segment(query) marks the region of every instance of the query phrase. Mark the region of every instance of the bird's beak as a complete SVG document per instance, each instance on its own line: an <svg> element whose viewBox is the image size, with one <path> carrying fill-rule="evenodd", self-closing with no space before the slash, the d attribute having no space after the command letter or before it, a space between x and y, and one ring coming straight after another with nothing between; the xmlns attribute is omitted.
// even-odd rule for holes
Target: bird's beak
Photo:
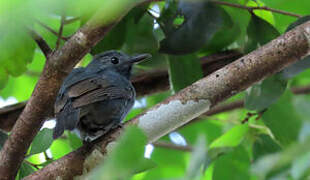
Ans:
<svg viewBox="0 0 310 180"><path fill-rule="evenodd" d="M152 57L152 55L150 54L138 54L140 55L132 56L129 61L130 63L134 63L139 62L145 59Z"/></svg>

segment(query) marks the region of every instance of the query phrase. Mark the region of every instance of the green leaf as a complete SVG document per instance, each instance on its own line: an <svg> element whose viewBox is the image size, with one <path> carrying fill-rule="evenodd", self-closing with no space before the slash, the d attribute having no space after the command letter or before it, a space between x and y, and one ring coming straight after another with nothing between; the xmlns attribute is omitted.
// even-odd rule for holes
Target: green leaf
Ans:
<svg viewBox="0 0 310 180"><path fill-rule="evenodd" d="M82 146L83 145L82 141L76 134L69 131L67 131L68 139L68 141L72 149L75 150Z"/></svg>
<svg viewBox="0 0 310 180"><path fill-rule="evenodd" d="M151 70L155 71L156 69L160 70L165 69L167 69L168 64L167 66L168 55L163 54L159 53L152 53L152 58L146 60L141 62L140 63L135 65L134 68L137 68L145 70Z"/></svg>
<svg viewBox="0 0 310 180"><path fill-rule="evenodd" d="M245 48L246 53L250 52L254 50L260 45L262 46L263 45L274 39L280 35L280 33L270 24L264 20L260 18L254 14L252 14L251 19L247 28L248 40L247 44Z"/></svg>
<svg viewBox="0 0 310 180"><path fill-rule="evenodd" d="M120 22L110 31L105 36L103 40L102 40L95 46L91 49L91 54L95 55L96 54L101 53L108 50L115 49L120 49L122 46L126 38L127 24L127 19L124 18L121 22Z"/></svg>
<svg viewBox="0 0 310 180"><path fill-rule="evenodd" d="M8 82L8 73L4 70L3 66L2 69L0 66L0 89L4 88L5 87L7 82Z"/></svg>
<svg viewBox="0 0 310 180"><path fill-rule="evenodd" d="M31 151L30 149L29 155L40 153L45 151L49 148L53 141L52 134L53 134L53 130L52 129L44 128L44 129L40 131L34 139L31 146Z"/></svg>
<svg viewBox="0 0 310 180"><path fill-rule="evenodd" d="M202 119L197 122L192 123L188 124L182 128L177 131L184 136L186 140L189 144L193 144L196 142L197 142L199 135L203 135L206 137L207 141L207 142L211 142L215 140L217 138L222 135L222 126L218 124L218 121L216 120L207 119L208 117L206 119Z"/></svg>
<svg viewBox="0 0 310 180"><path fill-rule="evenodd" d="M0 39L0 48L2 49L6 49L0 55L0 68L4 68L7 73L14 76L18 76L25 72L27 69L27 64L31 62L34 54L35 46L34 42L26 33L26 29L25 32L16 32L6 31L8 30L1 31L1 24L0 26L0 34L1 32L3 38Z"/></svg>
<svg viewBox="0 0 310 180"><path fill-rule="evenodd" d="M21 164L21 166L18 173L18 179L22 179L22 178L27 176L33 173L34 171L35 173L35 171L32 166L24 162Z"/></svg>
<svg viewBox="0 0 310 180"><path fill-rule="evenodd" d="M233 180L246 180L250 179L249 171L251 162L247 152L242 146L237 146L233 151L228 153L221 156L214 162L213 179L216 180L222 180L226 179Z"/></svg>
<svg viewBox="0 0 310 180"><path fill-rule="evenodd" d="M155 36L153 27L154 25L154 20L147 14L145 14L140 20L137 24L134 19L129 19L128 22L129 23L126 36L126 40L124 45L123 50L129 54L138 53L154 53L158 51L159 45L158 41Z"/></svg>
<svg viewBox="0 0 310 180"><path fill-rule="evenodd" d="M11 96L15 97L18 101L24 101L28 99L31 95L39 77L39 75L42 70L44 65L45 59L44 55L39 51L36 51L34 56L34 60L27 66L29 71L34 72L36 72L33 74L39 74L37 75L32 75L27 73L27 72L22 75L18 77L9 77L8 83L7 83L6 87L1 90L0 92L0 96L6 98Z"/></svg>
<svg viewBox="0 0 310 180"><path fill-rule="evenodd" d="M296 141L298 138L302 123L302 120L294 109L292 102L292 95L290 92L286 92L277 102L269 107L267 111L263 114L262 119L265 124L271 131L275 138L281 145L285 147Z"/></svg>
<svg viewBox="0 0 310 180"><path fill-rule="evenodd" d="M170 84L173 91L176 92L190 85L203 77L203 75L199 59L193 55L187 55L185 56L169 56L169 74Z"/></svg>
<svg viewBox="0 0 310 180"><path fill-rule="evenodd" d="M169 92L163 92L161 93L153 94L149 96L146 99L148 109L149 108L164 100L169 97L171 93Z"/></svg>
<svg viewBox="0 0 310 180"><path fill-rule="evenodd" d="M56 141L55 139L50 147L51 152L53 159L58 159L71 152L72 150L72 149L69 142L67 140L61 139L56 139Z"/></svg>
<svg viewBox="0 0 310 180"><path fill-rule="evenodd" d="M308 95L300 95L298 96L294 96L292 100L294 108L294 109L299 116L305 121L309 121L310 113L310 96Z"/></svg>
<svg viewBox="0 0 310 180"><path fill-rule="evenodd" d="M285 91L287 86L287 80L283 79L281 75L282 74L276 74L266 79L260 84L253 85L250 90L246 93L245 100L245 107L250 110L262 111L263 110L267 108L272 104L276 102L282 95Z"/></svg>
<svg viewBox="0 0 310 180"><path fill-rule="evenodd" d="M0 150L1 150L4 144L8 137L9 136L5 133L1 131L0 132Z"/></svg>
<svg viewBox="0 0 310 180"><path fill-rule="evenodd" d="M207 1L190 1L184 0L179 2L178 11L181 14L176 14L171 17L176 18L179 16L184 16L185 18L184 23L175 28L173 26L174 20L170 19L170 21L164 22L163 27L169 30L164 30L166 38L160 42L160 52L171 54L186 54L195 52L201 48L210 40L220 27L222 23L221 14L219 7L215 6Z"/></svg>
<svg viewBox="0 0 310 180"><path fill-rule="evenodd" d="M253 156L254 160L255 160L265 155L272 153L278 152L282 150L282 149L270 136L263 134L256 138L256 140L253 145Z"/></svg>
<svg viewBox="0 0 310 180"><path fill-rule="evenodd" d="M1 18L0 25L0 35L1 33L0 42L0 48L2 51L0 54L0 69L4 69L9 74L14 76L18 76L27 70L27 64L32 61L33 55L35 48L35 43L31 37L29 36L28 31L25 27L29 28L32 26L32 22L29 4L21 1L9 1L5 0L0 2L0 14Z"/></svg>
<svg viewBox="0 0 310 180"><path fill-rule="evenodd" d="M291 174L294 179L306 179L306 177L310 175L310 160L309 162L310 157L310 153L309 151L301 155L293 161L291 170Z"/></svg>
<svg viewBox="0 0 310 180"><path fill-rule="evenodd" d="M282 76L286 79L289 79L294 77L300 73L310 68L310 56L306 56L306 57L298 61L284 69L280 72Z"/></svg>
<svg viewBox="0 0 310 180"><path fill-rule="evenodd" d="M146 172L144 179L151 180L165 179L179 177L183 177L187 167L187 160L186 162L189 153L165 148L157 147L155 147L152 153L151 158L157 165L158 166Z"/></svg>
<svg viewBox="0 0 310 180"><path fill-rule="evenodd" d="M289 31L297 26L302 24L310 20L310 15L306 16L304 16L298 19L292 23L287 27L286 32Z"/></svg>
<svg viewBox="0 0 310 180"><path fill-rule="evenodd" d="M206 143L206 139L202 136L200 136L195 146L194 147L189 164L189 165L186 172L185 180L191 180L196 179L202 176L202 167L204 164L206 160L207 152Z"/></svg>
<svg viewBox="0 0 310 180"><path fill-rule="evenodd" d="M145 136L141 129L136 127L132 126L125 129L126 130L120 138L117 145L116 145L107 158L104 162L91 172L88 176L89 179L128 179L132 175L139 172L144 171L155 166L154 162L148 159L144 159L144 147L147 141Z"/></svg>
<svg viewBox="0 0 310 180"><path fill-rule="evenodd" d="M249 129L248 124L240 124L242 125L237 125L232 128L229 130L224 134L215 140L211 143L210 148L228 147L234 147L239 145L243 139L245 135L248 131Z"/></svg>
<svg viewBox="0 0 310 180"><path fill-rule="evenodd" d="M252 172L253 173L257 175L260 179L264 179L267 175L269 176L286 168L290 167L291 163L294 162L300 161L301 158L307 158L309 152L310 146L310 139L308 139L304 142L299 144L295 143L292 144L287 148L283 151L271 154L266 155L261 157L257 160L254 163L251 168ZM303 169L298 169L297 172L294 166L292 170L291 168L291 172L293 176L300 176L305 172ZM305 159L306 160L302 161L306 163L302 165L307 165L309 161ZM298 166L302 168L304 167ZM303 162L298 162L301 163Z"/></svg>
<svg viewBox="0 0 310 180"><path fill-rule="evenodd" d="M208 41L206 45L203 49L205 51L219 51L225 48L227 48L227 46L233 43L239 36L241 32L239 25L232 20L230 16L224 9L220 8L221 13L221 17L223 20L222 26L219 29L214 35L210 41Z"/></svg>

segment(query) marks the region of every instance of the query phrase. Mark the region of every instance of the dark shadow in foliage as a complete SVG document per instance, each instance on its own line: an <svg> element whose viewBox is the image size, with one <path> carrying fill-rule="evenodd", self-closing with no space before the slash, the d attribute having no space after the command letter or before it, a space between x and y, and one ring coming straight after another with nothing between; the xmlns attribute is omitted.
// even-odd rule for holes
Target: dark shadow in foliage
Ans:
<svg viewBox="0 0 310 180"><path fill-rule="evenodd" d="M167 6L159 20L164 32L165 32L166 38L160 42L160 52L171 54L185 54L192 53L198 50L210 40L218 29L221 27L222 23L221 12L219 8L215 6L210 2L206 1L195 1L195 2L183 0L180 1L176 10L176 5L174 1L168 1ZM174 20L179 17L184 17L184 23L176 27L174 26Z"/></svg>

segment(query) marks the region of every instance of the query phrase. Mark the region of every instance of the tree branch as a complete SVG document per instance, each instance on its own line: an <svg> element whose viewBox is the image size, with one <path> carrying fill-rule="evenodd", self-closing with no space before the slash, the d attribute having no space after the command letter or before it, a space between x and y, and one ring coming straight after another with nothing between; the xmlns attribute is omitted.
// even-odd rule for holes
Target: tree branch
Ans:
<svg viewBox="0 0 310 180"><path fill-rule="evenodd" d="M125 123L125 125L136 124L145 132L148 138L148 142L151 143L170 132L202 114L213 106L222 101L249 87L255 83L281 70L291 64L304 57L310 50L310 22L306 22L256 50L193 84L174 95L137 117ZM90 152L85 145L76 151L70 153L62 158L55 161L44 168L25 178L26 179L54 179L59 176L66 178L72 178L73 176L82 174L84 161ZM117 138L121 132L121 129L117 129L107 135L97 144L103 153L106 153L106 148L109 143Z"/></svg>
<svg viewBox="0 0 310 180"><path fill-rule="evenodd" d="M48 31L55 35L56 36L58 36L58 33L54 30L48 26L38 20L36 20L37 23ZM65 41L69 40L69 38L67 37L60 36L61 39Z"/></svg>
<svg viewBox="0 0 310 180"><path fill-rule="evenodd" d="M131 1L133 0L114 0L112 4L110 1L103 1L102 6L96 14L81 28L64 44L62 48L53 53L46 62L42 73L37 83L32 95L22 113L19 117L14 126L0 153L0 169L1 179L9 180L14 179L28 149L30 144L42 125L47 115L52 114L51 110L58 90L63 80L72 69L77 62L87 53L89 52L91 47L101 40L104 36L115 24L119 22L122 17L131 9L143 0ZM102 15L107 12L114 12L112 16L104 16Z"/></svg>
<svg viewBox="0 0 310 180"><path fill-rule="evenodd" d="M280 10L275 9L264 6L257 6L255 7L245 6L238 4L222 1L212 0L211 2L215 3L215 4L228 6L247 10L250 12L253 12L255 10L264 10L276 13L285 15L299 18L303 16L298 14L297 14Z"/></svg>
<svg viewBox="0 0 310 180"><path fill-rule="evenodd" d="M57 36L56 47L55 48L56 50L59 49L61 37L62 37L64 25L66 17L63 13L63 15L61 17L59 30Z"/></svg>
<svg viewBox="0 0 310 180"><path fill-rule="evenodd" d="M38 33L31 29L28 29L28 31L31 37L34 39L38 46L41 50L45 56L47 59L48 57L52 52L51 48L49 46L46 42Z"/></svg>

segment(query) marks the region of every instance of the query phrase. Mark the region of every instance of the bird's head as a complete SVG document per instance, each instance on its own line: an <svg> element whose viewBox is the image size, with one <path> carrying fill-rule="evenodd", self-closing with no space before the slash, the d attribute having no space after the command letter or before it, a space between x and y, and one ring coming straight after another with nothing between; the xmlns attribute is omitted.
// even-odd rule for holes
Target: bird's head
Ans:
<svg viewBox="0 0 310 180"><path fill-rule="evenodd" d="M97 70L109 69L114 70L123 75L129 79L131 74L131 70L134 63L139 62L147 58L149 58L152 56L149 54L141 54L133 56L130 56L122 52L117 51L113 50L111 50L95 55L92 61L87 67L88 69Z"/></svg>

